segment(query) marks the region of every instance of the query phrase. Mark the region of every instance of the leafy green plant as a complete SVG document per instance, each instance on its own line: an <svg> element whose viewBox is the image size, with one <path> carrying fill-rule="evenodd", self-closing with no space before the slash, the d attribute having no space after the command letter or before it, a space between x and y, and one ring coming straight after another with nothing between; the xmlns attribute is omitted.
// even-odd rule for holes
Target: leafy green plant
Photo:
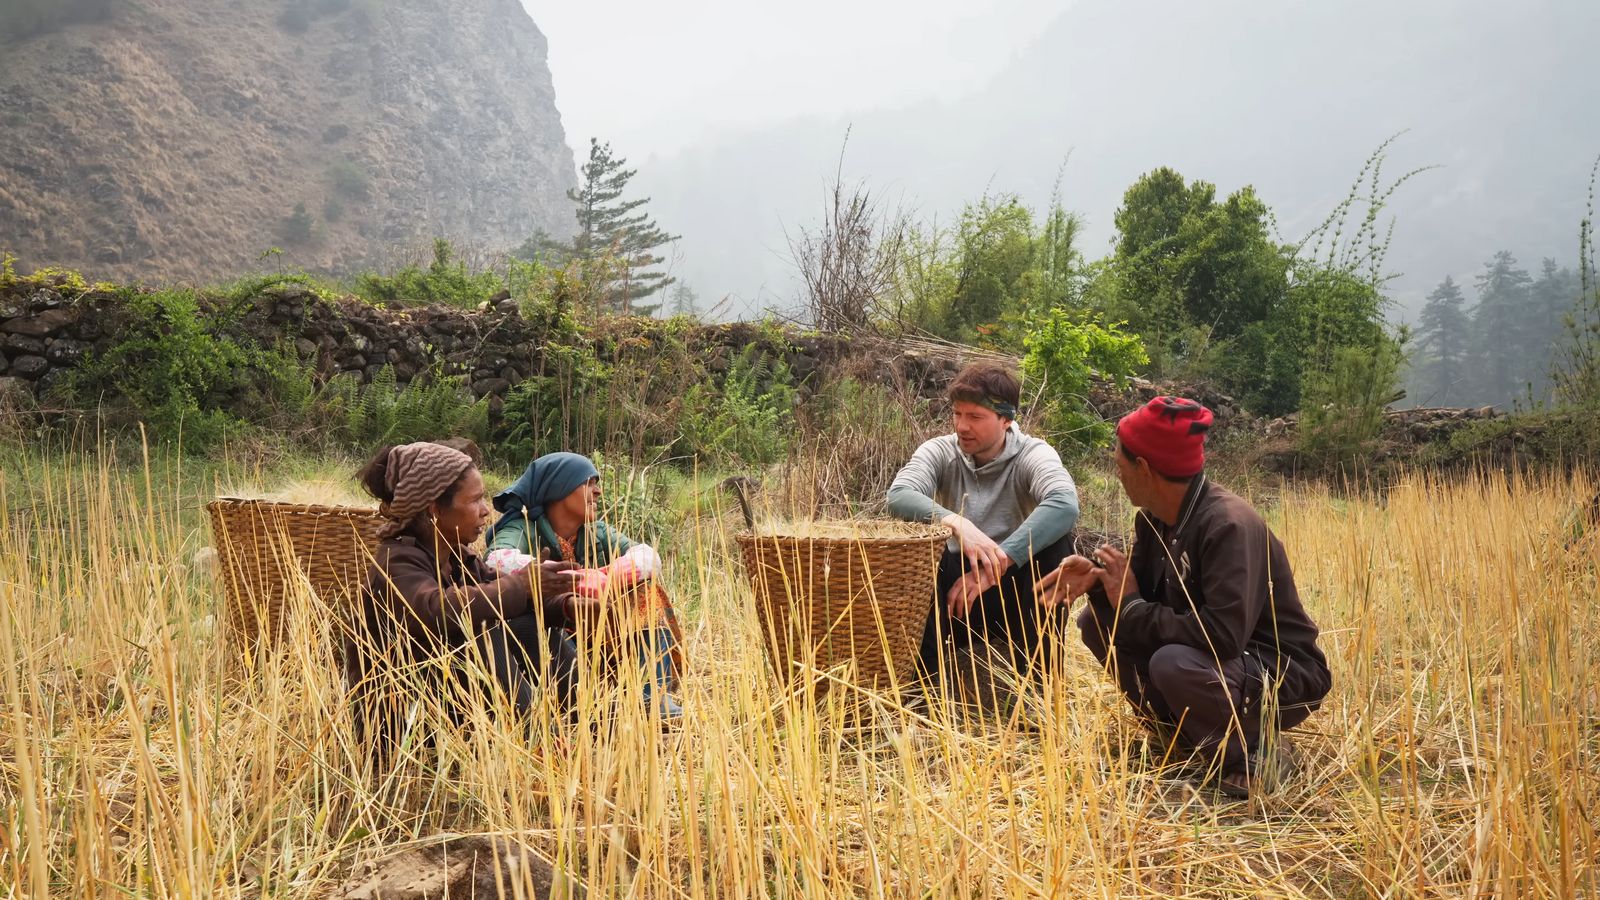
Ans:
<svg viewBox="0 0 1600 900"><path fill-rule="evenodd" d="M1344 346L1334 352L1332 364L1326 371L1311 374L1306 380L1305 395L1300 417L1299 440L1301 452L1318 463L1328 467L1357 465L1369 455L1381 433L1387 407L1404 395L1398 388L1403 360L1403 336L1399 339L1384 338L1370 347Z"/></svg>
<svg viewBox="0 0 1600 900"><path fill-rule="evenodd" d="M1104 444L1110 438L1111 426L1092 413L1087 402L1092 377L1095 373L1121 381L1150 361L1138 336L1124 332L1119 324L1103 324L1093 321L1074 321L1074 315L1064 308L1055 308L1041 316L1029 330L1024 340L1026 351L1021 367L1025 381L1039 391L1044 409L1045 429L1057 440L1088 448Z"/></svg>
<svg viewBox="0 0 1600 900"><path fill-rule="evenodd" d="M745 347L732 361L720 388L705 382L692 387L683 401L681 439L690 455L728 465L762 466L781 459L789 449L796 393L787 364L752 344Z"/></svg>
<svg viewBox="0 0 1600 900"><path fill-rule="evenodd" d="M247 386L261 359L259 350L242 345L220 333L223 315L202 315L199 298L189 289L148 293L127 289L120 293L123 319L117 343L100 355L87 357L78 367L69 371L62 385L67 394L85 405L106 403L122 416L146 423L159 436L173 440L181 434L184 445L194 449L207 449L243 422L229 410L231 399Z"/></svg>
<svg viewBox="0 0 1600 900"><path fill-rule="evenodd" d="M608 390L610 368L598 358L592 343L574 336L567 339L550 341L543 347L541 371L510 389L505 401L506 431L499 441L501 456L518 466L541 454L557 450L590 453L598 448L600 423Z"/></svg>
<svg viewBox="0 0 1600 900"><path fill-rule="evenodd" d="M463 308L476 307L504 289L504 281L494 272L471 272L465 263L455 258L454 248L448 240L440 238L434 242L432 263L425 269L409 265L389 276L373 272L365 273L357 277L353 286L354 293L369 302L386 305L399 305L406 302L448 305Z"/></svg>
<svg viewBox="0 0 1600 900"><path fill-rule="evenodd" d="M435 439L442 436L459 436L482 440L488 435L488 401L473 398L462 377L431 373L418 377L403 387L399 385L393 368L386 365L365 385L355 390L347 408L342 437L352 446L364 447Z"/></svg>

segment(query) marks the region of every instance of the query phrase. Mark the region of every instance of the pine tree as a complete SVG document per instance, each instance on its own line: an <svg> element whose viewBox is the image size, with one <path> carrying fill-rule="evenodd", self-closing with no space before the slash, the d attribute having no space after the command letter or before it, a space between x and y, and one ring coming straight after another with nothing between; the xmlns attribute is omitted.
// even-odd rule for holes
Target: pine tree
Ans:
<svg viewBox="0 0 1600 900"><path fill-rule="evenodd" d="M1452 400L1464 399L1466 371L1464 363L1469 344L1472 322L1464 307L1465 298L1452 278L1447 276L1429 296L1420 314L1416 337L1418 359L1414 379L1419 388L1419 401L1443 405Z"/></svg>
<svg viewBox="0 0 1600 900"><path fill-rule="evenodd" d="M626 159L613 156L609 145L592 138L588 162L582 167L582 184L567 195L577 206L578 230L570 245L554 247L559 252L583 265L585 275L595 286L597 312L651 315L660 305L643 306L634 302L664 289L676 280L654 269L665 259L650 252L678 238L662 231L642 208L650 198L622 200L626 186L637 171L625 168Z"/></svg>
<svg viewBox="0 0 1600 900"><path fill-rule="evenodd" d="M670 294L671 300L671 315L695 318L699 316L698 298L695 292L687 284L677 283Z"/></svg>
<svg viewBox="0 0 1600 900"><path fill-rule="evenodd" d="M1530 377L1537 396L1544 397L1548 395L1552 386L1550 367L1554 350L1560 345L1565 335L1565 320L1572 310L1580 292L1579 280L1572 270L1559 267L1554 259L1545 258L1542 262L1541 273L1530 289L1531 307L1529 321L1529 357Z"/></svg>
<svg viewBox="0 0 1600 900"><path fill-rule="evenodd" d="M1509 405L1522 391L1531 373L1526 366L1531 277L1520 267L1511 252L1499 251L1477 278L1478 301L1473 317L1473 327L1479 358L1484 360L1477 391L1484 401L1499 406Z"/></svg>

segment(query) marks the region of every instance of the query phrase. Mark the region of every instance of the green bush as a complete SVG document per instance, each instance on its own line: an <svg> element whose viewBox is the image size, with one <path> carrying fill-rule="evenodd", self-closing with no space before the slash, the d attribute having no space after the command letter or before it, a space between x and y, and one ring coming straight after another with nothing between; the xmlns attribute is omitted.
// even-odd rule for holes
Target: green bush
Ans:
<svg viewBox="0 0 1600 900"><path fill-rule="evenodd" d="M1123 332L1118 324L1104 325L1091 321L1076 322L1070 312L1058 307L1039 317L1028 330L1024 339L1026 351L1022 364L1023 379L1041 394L1044 416L1045 433L1058 444L1071 444L1085 449L1103 445L1110 439L1111 425L1092 413L1087 400L1093 374L1122 380L1150 361L1138 336Z"/></svg>
<svg viewBox="0 0 1600 900"><path fill-rule="evenodd" d="M67 24L102 19L109 16L113 0L0 0L0 44L48 32Z"/></svg>
<svg viewBox="0 0 1600 900"><path fill-rule="evenodd" d="M512 388L506 397L504 416L508 426L498 442L498 455L511 465L520 465L544 453L562 450L590 454L601 447L600 423L608 405L610 368L599 359L592 344L575 336L563 340L558 336L544 345L542 370Z"/></svg>
<svg viewBox="0 0 1600 900"><path fill-rule="evenodd" d="M291 214L280 223L279 236L286 244L295 245L305 245L311 243L315 230L315 221L308 211L304 202L296 204Z"/></svg>
<svg viewBox="0 0 1600 900"><path fill-rule="evenodd" d="M330 183L338 194L347 199L357 202L364 202L370 199L372 180L366 169L353 160L341 159L330 165L328 173Z"/></svg>
<svg viewBox="0 0 1600 900"><path fill-rule="evenodd" d="M434 243L434 259L426 270L411 265L387 276L376 273L358 275L352 288L355 294L368 302L392 306L406 303L441 304L464 308L473 308L505 289L505 281L497 274L490 272L470 272L464 262L454 259L454 250L450 242L444 239L436 239Z"/></svg>
<svg viewBox="0 0 1600 900"><path fill-rule="evenodd" d="M181 440L186 447L203 450L219 442L227 432L243 427L242 419L228 411L239 394L248 389L264 361L258 349L245 347L220 333L224 317L216 314L202 316L199 299L191 290L173 290L147 294L131 289L121 292L124 319L117 343L101 355L88 357L65 377L63 388L80 406L105 406L113 420L144 422L159 438Z"/></svg>
<svg viewBox="0 0 1600 900"><path fill-rule="evenodd" d="M384 366L368 385L356 387L353 375L340 377L347 379L345 417L341 433L343 440L352 447L367 448L454 436L485 440L488 433L488 401L473 398L462 377L432 373L415 379L402 389L391 366Z"/></svg>
<svg viewBox="0 0 1600 900"><path fill-rule="evenodd" d="M294 0L281 12L276 21L279 27L288 33L297 35L303 34L310 29L314 16L310 6L302 0Z"/></svg>
<svg viewBox="0 0 1600 900"><path fill-rule="evenodd" d="M1312 373L1307 376L1299 426L1300 452L1324 467L1358 466L1368 457L1381 433L1387 407L1404 395L1399 389L1400 372L1404 357L1401 342L1386 338L1369 347L1343 346L1334 351L1331 366L1325 371Z"/></svg>

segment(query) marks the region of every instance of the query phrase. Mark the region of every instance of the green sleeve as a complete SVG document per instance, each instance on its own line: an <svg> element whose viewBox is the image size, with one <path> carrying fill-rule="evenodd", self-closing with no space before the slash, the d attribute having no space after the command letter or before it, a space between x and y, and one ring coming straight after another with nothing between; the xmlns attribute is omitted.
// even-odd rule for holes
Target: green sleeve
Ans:
<svg viewBox="0 0 1600 900"><path fill-rule="evenodd" d="M511 549L533 556L535 552L530 536L530 526L525 518L517 517L496 531L486 550Z"/></svg>
<svg viewBox="0 0 1600 900"><path fill-rule="evenodd" d="M625 553L636 544L620 532L613 529L603 521L598 521L593 524L595 544L595 551L598 558L596 564L600 566L608 565L615 557Z"/></svg>

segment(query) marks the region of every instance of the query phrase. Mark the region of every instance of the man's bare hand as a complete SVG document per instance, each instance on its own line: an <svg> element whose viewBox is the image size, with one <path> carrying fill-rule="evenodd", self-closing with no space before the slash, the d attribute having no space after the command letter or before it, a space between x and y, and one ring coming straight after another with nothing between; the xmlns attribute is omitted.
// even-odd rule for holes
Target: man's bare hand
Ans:
<svg viewBox="0 0 1600 900"><path fill-rule="evenodd" d="M1070 603L1086 593L1100 581L1103 571L1087 558L1075 554L1063 560L1057 568L1045 574L1035 586L1035 598L1047 609L1053 609L1061 605Z"/></svg>
<svg viewBox="0 0 1600 900"><path fill-rule="evenodd" d="M1113 606L1120 606L1121 601L1127 597L1138 593L1138 584L1128 571L1126 555L1111 544L1102 544L1095 552L1095 558L1099 563L1100 581Z"/></svg>
<svg viewBox="0 0 1600 900"><path fill-rule="evenodd" d="M947 606L950 616L955 619L964 619L970 611L972 606L982 594L997 584L998 579L990 575L986 569L972 569L966 573L951 587L946 596Z"/></svg>
<svg viewBox="0 0 1600 900"><path fill-rule="evenodd" d="M943 519L942 523L951 528L970 569L974 571L988 570L992 579L997 582L1000 575L1010 568L1013 562L997 543L966 518L952 513Z"/></svg>

